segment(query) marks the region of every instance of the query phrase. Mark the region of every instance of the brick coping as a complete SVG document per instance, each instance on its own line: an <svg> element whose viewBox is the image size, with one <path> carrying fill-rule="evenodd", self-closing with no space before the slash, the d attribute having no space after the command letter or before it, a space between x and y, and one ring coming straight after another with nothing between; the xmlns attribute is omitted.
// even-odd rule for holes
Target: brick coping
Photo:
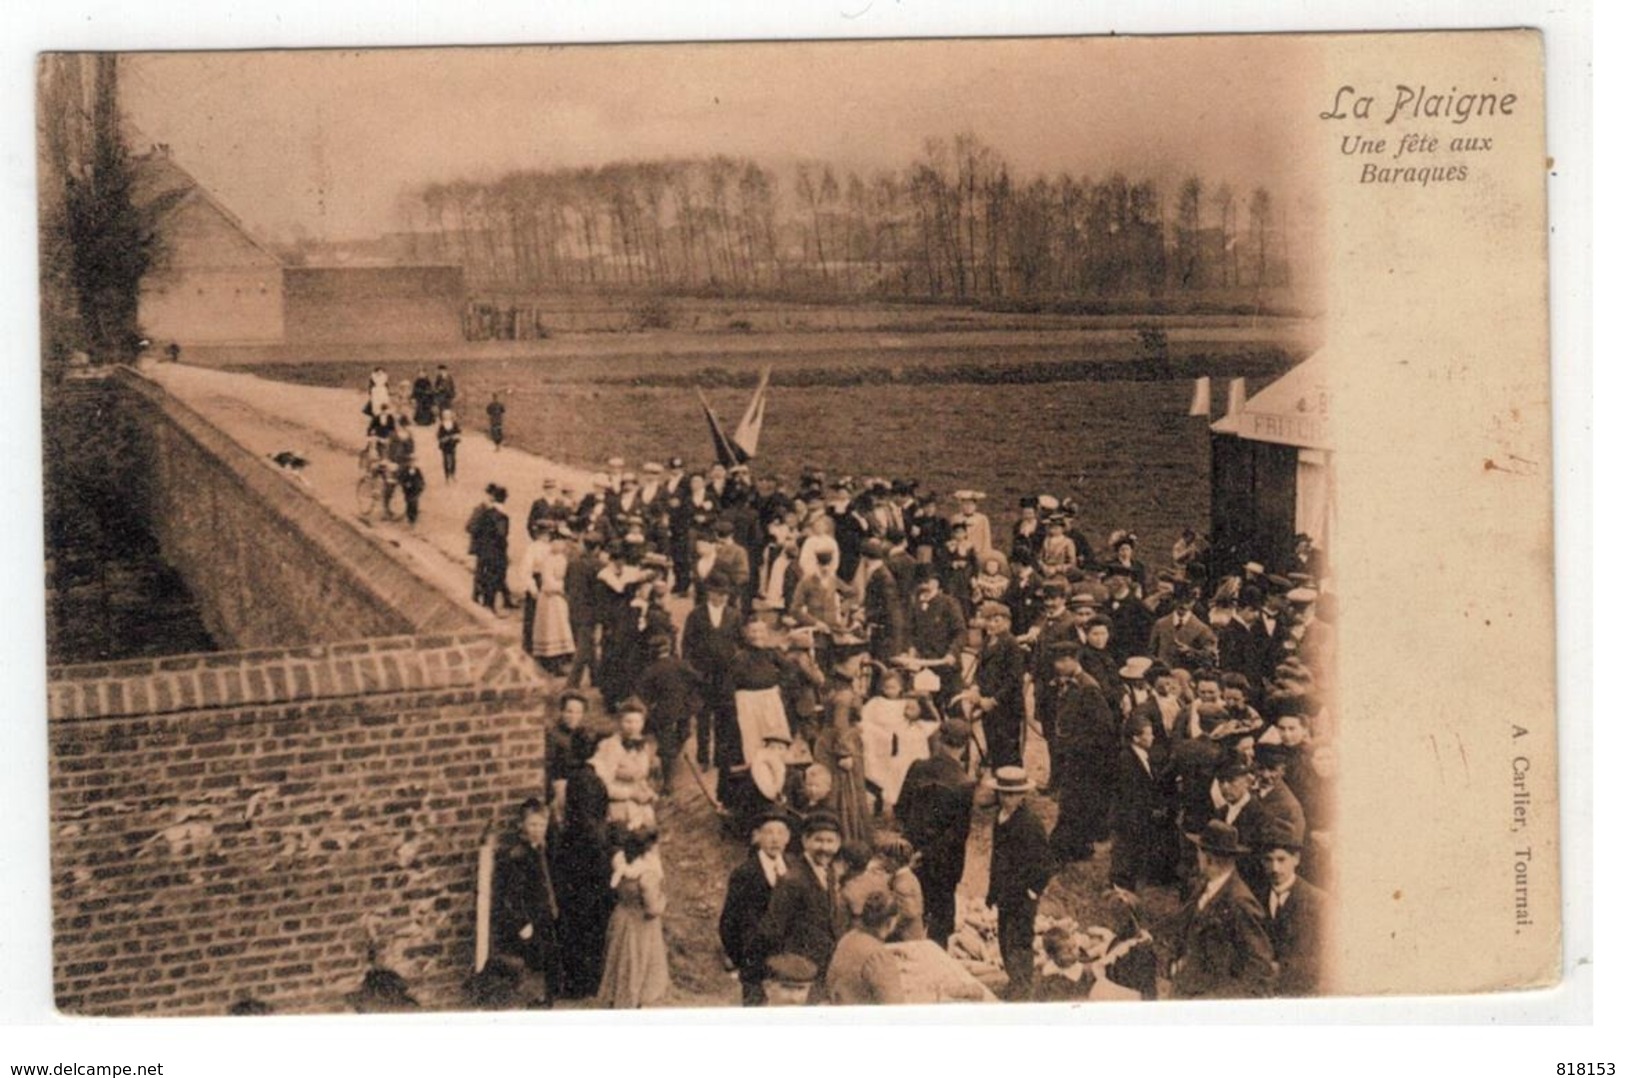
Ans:
<svg viewBox="0 0 1625 1078"><path fill-rule="evenodd" d="M51 722L110 719L302 701L464 687L496 688L544 685L542 677L520 647L493 632L384 637L347 642L180 655L105 663L59 665L47 669L48 716Z"/></svg>

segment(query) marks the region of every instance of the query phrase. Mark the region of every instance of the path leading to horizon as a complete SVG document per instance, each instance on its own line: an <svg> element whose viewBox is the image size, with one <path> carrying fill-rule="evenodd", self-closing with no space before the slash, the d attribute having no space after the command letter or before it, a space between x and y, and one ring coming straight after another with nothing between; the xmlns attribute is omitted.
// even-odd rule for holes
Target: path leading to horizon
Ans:
<svg viewBox="0 0 1625 1078"><path fill-rule="evenodd" d="M529 507L548 477L586 492L591 474L508 446L499 450L484 433L465 422L455 481L444 479L433 427L413 427L419 466L427 479L416 526L405 523L403 499L397 494L393 521L378 513L365 520L358 511L354 490L361 475L358 457L366 443L365 391L304 386L209 368L167 363L144 366L141 371L243 445L297 490L309 494L340 517L390 545L415 570L495 628L519 638L518 617L495 618L472 601L472 564L465 525L490 483L499 483L509 490L510 564L516 569L528 540L522 525ZM280 468L269 458L287 449L309 462L298 473ZM510 584L518 598L517 579L510 573Z"/></svg>

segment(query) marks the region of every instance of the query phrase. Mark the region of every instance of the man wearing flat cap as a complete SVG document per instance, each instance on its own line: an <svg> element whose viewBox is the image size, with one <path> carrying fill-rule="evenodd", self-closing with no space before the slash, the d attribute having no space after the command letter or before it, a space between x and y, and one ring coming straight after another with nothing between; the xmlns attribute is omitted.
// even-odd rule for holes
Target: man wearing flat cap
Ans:
<svg viewBox="0 0 1625 1078"><path fill-rule="evenodd" d="M1025 689L1026 659L1011 633L1010 609L1003 603L983 602L976 612L983 629L985 640L977 674L976 688L987 745L988 765L996 768L1022 765L1022 736L1025 723Z"/></svg>
<svg viewBox="0 0 1625 1078"><path fill-rule="evenodd" d="M832 812L809 813L802 826L802 854L786 859L789 871L775 883L767 908L752 935L748 947L752 961L766 962L769 956L796 953L814 963L820 982L846 925L840 895L841 877L836 857L841 847L840 824ZM822 986L815 985L810 1002L822 1002Z"/></svg>
<svg viewBox="0 0 1625 1078"><path fill-rule="evenodd" d="M1235 828L1219 819L1208 820L1195 842L1201 887L1179 912L1170 934L1172 997L1182 999L1258 997L1271 993L1275 976L1274 953L1265 924L1265 914L1256 897L1236 873L1237 858L1253 852L1240 842Z"/></svg>
<svg viewBox="0 0 1625 1078"><path fill-rule="evenodd" d="M1009 979L1006 1000L1028 1000L1031 996L1034 959L1032 944L1039 901L1055 869L1044 827L1025 800L1034 786L1021 766L1002 766L993 771L993 788L998 805L993 831L987 905L997 910L997 930L1001 953Z"/></svg>
<svg viewBox="0 0 1625 1078"><path fill-rule="evenodd" d="M1285 996L1316 995L1320 988L1324 916L1328 902L1327 893L1297 876L1302 851L1302 831L1283 818L1272 818L1266 826L1259 845L1269 889L1262 900L1266 916L1266 930L1274 950L1277 966L1276 993Z"/></svg>
<svg viewBox="0 0 1625 1078"><path fill-rule="evenodd" d="M896 817L905 837L912 843L920 859L914 873L920 882L924 901L923 917L928 937L945 948L955 926L955 893L963 873L974 805L975 784L967 773L965 763L972 732L968 723L952 717L943 723L935 738L930 757L911 763L903 782L896 807Z"/></svg>

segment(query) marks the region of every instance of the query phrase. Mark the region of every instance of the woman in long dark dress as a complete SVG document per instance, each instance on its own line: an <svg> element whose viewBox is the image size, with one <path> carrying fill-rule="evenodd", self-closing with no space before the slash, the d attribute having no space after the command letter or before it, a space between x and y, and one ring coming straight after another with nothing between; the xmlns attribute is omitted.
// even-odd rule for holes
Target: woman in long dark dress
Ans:
<svg viewBox="0 0 1625 1078"><path fill-rule="evenodd" d="M423 426L433 425L436 421L437 413L433 383L426 370L420 370L412 385L411 396L414 408L413 421L416 425Z"/></svg>
<svg viewBox="0 0 1625 1078"><path fill-rule="evenodd" d="M609 800L606 787L591 764L598 740L596 732L584 725L570 734L570 760L564 775L562 823L554 845L554 877L559 909L558 929L564 982L558 994L566 998L584 998L597 992L602 976L606 934L615 899L610 886L612 850L607 819Z"/></svg>

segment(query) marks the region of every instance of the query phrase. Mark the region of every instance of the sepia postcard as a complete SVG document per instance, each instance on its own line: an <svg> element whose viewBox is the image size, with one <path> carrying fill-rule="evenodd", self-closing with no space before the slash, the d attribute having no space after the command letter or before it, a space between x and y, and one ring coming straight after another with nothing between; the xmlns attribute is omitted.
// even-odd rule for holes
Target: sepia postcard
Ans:
<svg viewBox="0 0 1625 1078"><path fill-rule="evenodd" d="M41 54L36 72L53 986L62 1014L156 1016L920 1004L942 1007L1104 1003L1480 993L1557 984L1562 968L1543 40L1535 30L1461 32Z"/></svg>

